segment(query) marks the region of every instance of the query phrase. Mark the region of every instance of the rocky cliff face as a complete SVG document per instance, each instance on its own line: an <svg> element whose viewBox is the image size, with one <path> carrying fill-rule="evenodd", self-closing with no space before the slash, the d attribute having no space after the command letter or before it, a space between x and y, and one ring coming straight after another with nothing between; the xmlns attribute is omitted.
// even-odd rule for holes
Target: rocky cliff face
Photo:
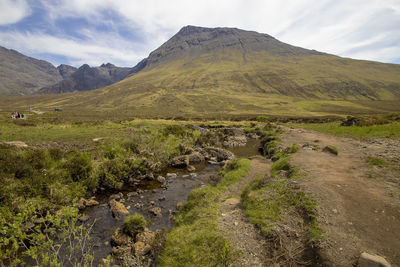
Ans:
<svg viewBox="0 0 400 267"><path fill-rule="evenodd" d="M64 79L70 77L77 69L78 68L64 64L62 64L57 67L57 68L60 74Z"/></svg>
<svg viewBox="0 0 400 267"><path fill-rule="evenodd" d="M96 89L101 88L119 81L123 79L132 73L132 68L117 67L110 63L106 63L108 64L103 64L99 67L91 67L87 64L82 65L80 68L73 71L72 67L64 65L59 66L60 73L62 73L64 79L58 83L53 85L42 88L39 92L42 93L58 93L78 91L83 91Z"/></svg>

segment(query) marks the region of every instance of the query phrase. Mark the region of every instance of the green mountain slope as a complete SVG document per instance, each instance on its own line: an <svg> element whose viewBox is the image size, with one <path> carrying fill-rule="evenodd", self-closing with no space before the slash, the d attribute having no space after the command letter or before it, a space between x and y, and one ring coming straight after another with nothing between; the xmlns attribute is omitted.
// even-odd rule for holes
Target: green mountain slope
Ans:
<svg viewBox="0 0 400 267"><path fill-rule="evenodd" d="M84 109L92 111L114 112L147 117L169 117L184 116L207 117L253 115L258 114L301 115L307 116L316 115L382 112L400 109L396 104L400 99L400 65L382 63L349 59L292 46L279 41L269 35L229 28L206 28L186 26L138 65L139 72L119 82L105 88L88 92L22 100L34 102L44 107L63 106L73 110Z"/></svg>

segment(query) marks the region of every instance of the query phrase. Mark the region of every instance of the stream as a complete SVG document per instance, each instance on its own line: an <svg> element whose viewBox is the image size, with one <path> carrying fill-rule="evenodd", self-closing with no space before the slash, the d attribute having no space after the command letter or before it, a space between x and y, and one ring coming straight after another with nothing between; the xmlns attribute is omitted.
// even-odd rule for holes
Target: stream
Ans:
<svg viewBox="0 0 400 267"><path fill-rule="evenodd" d="M152 223L148 228L153 231L164 228L168 230L175 226L171 217L177 210L176 206L178 202L184 203L192 190L210 182L210 177L217 175L221 167L218 165L212 165L205 162L195 165L196 171L191 173L185 169L169 168L163 171L160 175L167 177L167 173L175 173L177 178L166 178L166 182L162 184L156 181L145 181L138 187L125 187L120 191L125 195L121 201L131 214L137 212L143 214L146 218L150 218ZM108 197L114 193L103 193L95 197L101 203L97 206L85 208L84 213L90 217L88 223L93 223L95 221L91 235L91 240L94 245L93 249L94 259L94 266L98 265L102 259L107 257L110 253L112 248L110 244L111 237L117 227L121 226L124 221L113 218L111 211L108 205ZM232 148L227 148L238 157L245 158L259 154L258 149L260 144L259 140L253 139L248 139L246 145ZM153 215L149 210L155 207L161 208L162 216L160 218Z"/></svg>

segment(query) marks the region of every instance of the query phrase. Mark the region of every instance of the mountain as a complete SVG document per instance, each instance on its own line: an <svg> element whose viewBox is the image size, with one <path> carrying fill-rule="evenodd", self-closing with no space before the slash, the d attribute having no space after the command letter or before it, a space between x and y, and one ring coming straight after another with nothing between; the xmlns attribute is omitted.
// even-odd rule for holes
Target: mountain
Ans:
<svg viewBox="0 0 400 267"><path fill-rule="evenodd" d="M132 68L117 67L110 63L106 63L108 64L103 64L99 67L91 67L86 64L83 65L78 69L65 65L60 65L58 68L60 72L64 79L57 83L43 88L39 90L39 93L62 93L67 92L91 90L104 87L119 81L125 78L136 70Z"/></svg>
<svg viewBox="0 0 400 267"><path fill-rule="evenodd" d="M22 95L31 94L39 90L41 88L58 82L63 79L58 70L50 63L43 60L40 60L28 57L14 50L8 49L0 46L0 95Z"/></svg>
<svg viewBox="0 0 400 267"><path fill-rule="evenodd" d="M59 72L63 79L65 79L69 77L75 72L77 71L77 68L64 64L62 64L57 67L58 72Z"/></svg>
<svg viewBox="0 0 400 267"><path fill-rule="evenodd" d="M204 89L229 93L236 92L275 94L287 96L323 99L391 99L400 97L400 66L398 65L348 59L285 44L266 34L232 28L207 28L188 26L183 28L173 37L149 55L142 70L143 76L151 75L152 80L162 79L163 84L159 89L168 89L179 88L183 90ZM125 86L134 88L139 76L124 81L118 87ZM156 81L152 83L145 83L152 88L161 81ZM163 77L167 73L172 74L167 78Z"/></svg>
<svg viewBox="0 0 400 267"><path fill-rule="evenodd" d="M266 114L306 116L358 113L371 113L393 111L400 111L400 65L350 59L306 49L286 44L266 34L232 28L209 28L186 26L132 69L132 74L120 81L102 89L76 93L34 98L34 103L45 107L62 106L71 112L86 113L127 114L127 116L148 117L200 117L217 118ZM32 99L26 98L20 103L31 103Z"/></svg>

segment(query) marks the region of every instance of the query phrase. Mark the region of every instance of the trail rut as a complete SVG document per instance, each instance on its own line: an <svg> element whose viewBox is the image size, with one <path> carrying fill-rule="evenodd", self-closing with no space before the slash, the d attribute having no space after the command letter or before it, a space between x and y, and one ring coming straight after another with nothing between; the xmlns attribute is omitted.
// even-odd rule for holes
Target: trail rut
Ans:
<svg viewBox="0 0 400 267"><path fill-rule="evenodd" d="M262 237L258 229L246 219L243 209L240 202L240 195L244 188L247 184L261 175L269 175L271 163L267 160L260 157L251 158L251 172L239 182L232 186L222 197L221 212L217 222L220 230L229 241L235 250L240 251L240 254L235 263L235 266L267 266L265 262L266 256L265 238Z"/></svg>
<svg viewBox="0 0 400 267"><path fill-rule="evenodd" d="M291 164L307 172L309 176L299 182L302 189L314 197L319 202L319 223L324 232L320 253L329 266L350 266L356 263L361 252L365 251L385 257L394 266L400 266L400 200L398 192L400 192L400 180L399 176L389 177L379 177L382 179L371 179L368 174L371 170L365 166L365 158L369 155L377 155L395 162L400 154L400 148L389 144L396 141L369 142L346 138L339 138L308 130L286 128L287 132L281 137L284 147L296 143L304 147L292 157ZM332 145L338 148L339 156L311 149L313 145L321 149L327 145Z"/></svg>

